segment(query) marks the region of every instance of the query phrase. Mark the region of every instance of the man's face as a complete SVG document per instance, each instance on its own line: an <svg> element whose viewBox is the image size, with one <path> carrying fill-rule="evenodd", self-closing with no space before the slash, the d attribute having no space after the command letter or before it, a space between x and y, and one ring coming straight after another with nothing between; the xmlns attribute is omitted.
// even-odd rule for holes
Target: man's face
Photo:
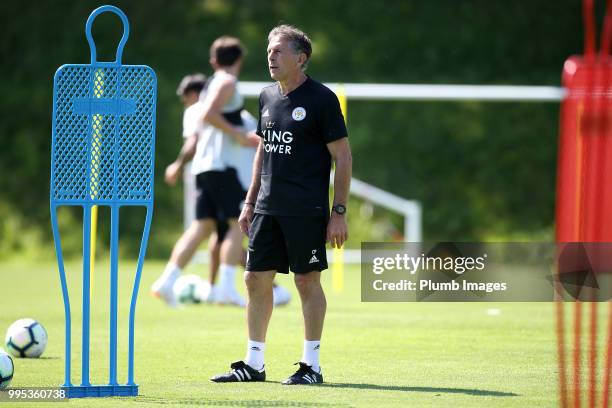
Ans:
<svg viewBox="0 0 612 408"><path fill-rule="evenodd" d="M282 81L294 75L301 70L302 59L304 58L303 54L295 53L288 41L280 37L274 37L269 43L267 50L268 60L268 66L271 78L278 81Z"/></svg>
<svg viewBox="0 0 612 408"><path fill-rule="evenodd" d="M198 101L199 97L199 93L195 91L191 91L184 94L180 97L183 104L185 108L186 108L192 105Z"/></svg>

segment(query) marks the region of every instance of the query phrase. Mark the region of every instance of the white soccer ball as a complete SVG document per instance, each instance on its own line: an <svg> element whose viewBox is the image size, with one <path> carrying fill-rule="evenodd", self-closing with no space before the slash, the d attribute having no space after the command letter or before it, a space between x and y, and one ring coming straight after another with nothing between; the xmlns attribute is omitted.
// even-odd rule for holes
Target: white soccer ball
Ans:
<svg viewBox="0 0 612 408"><path fill-rule="evenodd" d="M211 303L215 302L216 296L216 292L213 288L208 281L201 281L196 290L196 296L201 302L206 303Z"/></svg>
<svg viewBox="0 0 612 408"><path fill-rule="evenodd" d="M48 338L46 330L40 323L33 319L27 318L18 320L11 325L7 331L5 339L5 344L9 353L16 357L36 358L43 354L46 347Z"/></svg>
<svg viewBox="0 0 612 408"><path fill-rule="evenodd" d="M273 305L276 306L280 306L285 305L289 303L291 299L291 293L285 288L279 285L273 287Z"/></svg>
<svg viewBox="0 0 612 408"><path fill-rule="evenodd" d="M184 275L177 279L173 287L174 297L178 303L187 304L194 304L201 303L203 298L207 283L202 280L198 275Z"/></svg>
<svg viewBox="0 0 612 408"><path fill-rule="evenodd" d="M11 358L4 350L0 348L0 390L7 388L11 381L13 377L14 371L14 366L13 362Z"/></svg>

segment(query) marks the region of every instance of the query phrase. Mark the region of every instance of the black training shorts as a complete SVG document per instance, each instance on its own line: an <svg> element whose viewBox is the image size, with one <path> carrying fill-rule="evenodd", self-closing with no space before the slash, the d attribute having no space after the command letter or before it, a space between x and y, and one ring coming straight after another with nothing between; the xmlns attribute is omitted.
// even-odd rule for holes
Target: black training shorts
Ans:
<svg viewBox="0 0 612 408"><path fill-rule="evenodd" d="M240 206L246 194L240 183L235 169L230 168L219 171L207 171L196 175L196 219L200 220L208 218L212 218L219 222L225 221L232 218L238 218L241 210Z"/></svg>
<svg viewBox="0 0 612 408"><path fill-rule="evenodd" d="M220 244L224 239L226 235L229 230L229 225L226 219L221 221L217 221L216 225L217 227L217 231L216 229L217 235L217 242Z"/></svg>
<svg viewBox="0 0 612 408"><path fill-rule="evenodd" d="M289 269L295 273L306 273L312 271L322 271L328 268L326 256L325 244L327 224L327 218L314 216L279 216L255 213L249 229L249 243L246 270L251 272L274 270L280 273L288 273Z"/></svg>

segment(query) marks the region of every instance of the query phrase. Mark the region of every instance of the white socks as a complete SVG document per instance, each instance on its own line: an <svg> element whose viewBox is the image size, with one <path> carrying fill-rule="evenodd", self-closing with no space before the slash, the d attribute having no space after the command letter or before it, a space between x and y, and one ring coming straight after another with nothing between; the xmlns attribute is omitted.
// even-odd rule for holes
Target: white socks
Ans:
<svg viewBox="0 0 612 408"><path fill-rule="evenodd" d="M249 340L247 347L247 351L245 359L245 363L251 367L259 371L263 370L264 366L264 359L265 343ZM318 373L321 373L319 359L320 341L309 341L305 340L304 343L303 355L301 361L312 367L312 369Z"/></svg>
<svg viewBox="0 0 612 408"><path fill-rule="evenodd" d="M247 348L247 353L245 359L245 363L251 367L259 371L263 370L264 366L264 359L265 343L249 340Z"/></svg>
<svg viewBox="0 0 612 408"><path fill-rule="evenodd" d="M312 341L305 340L304 343L303 354L301 362L305 363L310 366L312 366L312 369L318 373L321 372L319 360L320 340Z"/></svg>
<svg viewBox="0 0 612 408"><path fill-rule="evenodd" d="M235 290L235 280L236 266L222 263L219 268L219 279L217 287L221 291L228 291Z"/></svg>
<svg viewBox="0 0 612 408"><path fill-rule="evenodd" d="M170 307L175 307L177 302L173 293L173 286L175 282L181 274L181 268L172 263L169 262L161 275L153 284L151 288L152 292L157 296L161 297Z"/></svg>
<svg viewBox="0 0 612 408"><path fill-rule="evenodd" d="M179 277L182 271L178 266L174 264L169 262L166 267L161 277L164 280L171 279L175 279Z"/></svg>

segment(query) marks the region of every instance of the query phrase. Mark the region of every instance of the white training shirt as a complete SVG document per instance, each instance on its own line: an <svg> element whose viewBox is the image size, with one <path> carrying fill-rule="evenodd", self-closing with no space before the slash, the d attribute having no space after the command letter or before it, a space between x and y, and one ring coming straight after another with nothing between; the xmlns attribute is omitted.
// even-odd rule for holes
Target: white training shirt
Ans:
<svg viewBox="0 0 612 408"><path fill-rule="evenodd" d="M254 156L255 156L256 148L239 145L234 142L234 146L229 153L228 166L235 168L238 174L238 177L244 189L248 190L251 182ZM248 132L255 132L258 125L257 119L247 111L243 109L241 112L241 117L244 129Z"/></svg>
<svg viewBox="0 0 612 408"><path fill-rule="evenodd" d="M203 121L199 120L198 114L202 112L203 103L199 101L194 104L188 107L184 110L183 119L183 137L187 138L191 136L195 133L199 135L202 131L205 125Z"/></svg>
<svg viewBox="0 0 612 408"><path fill-rule="evenodd" d="M216 129L202 121L204 103L200 100L186 109L183 116L183 137L187 138L194 134L198 133L198 141L191 167L191 174L196 175L205 171L223 170L229 167L235 168L242 186L246 191L250 185L252 174L252 167L256 148L246 147L233 142L223 144L223 137L230 138L222 135L212 135L211 131ZM244 129L248 132L256 131L258 124L257 119L246 110L241 110L241 117Z"/></svg>
<svg viewBox="0 0 612 408"><path fill-rule="evenodd" d="M199 137L195 155L192 162L191 169L192 174L196 175L207 171L224 170L229 166L233 156L237 149L241 147L229 135L224 135L222 131L210 125L204 124L202 121L207 94L204 90L200 96L200 101L186 109L184 116L184 136L187 137L197 132ZM222 112L231 112L236 110L243 106L244 100L242 96L236 90L230 99L222 108ZM222 72L218 72L209 80L208 89L212 86L216 86L216 82L228 76L237 83L237 79L232 75Z"/></svg>

